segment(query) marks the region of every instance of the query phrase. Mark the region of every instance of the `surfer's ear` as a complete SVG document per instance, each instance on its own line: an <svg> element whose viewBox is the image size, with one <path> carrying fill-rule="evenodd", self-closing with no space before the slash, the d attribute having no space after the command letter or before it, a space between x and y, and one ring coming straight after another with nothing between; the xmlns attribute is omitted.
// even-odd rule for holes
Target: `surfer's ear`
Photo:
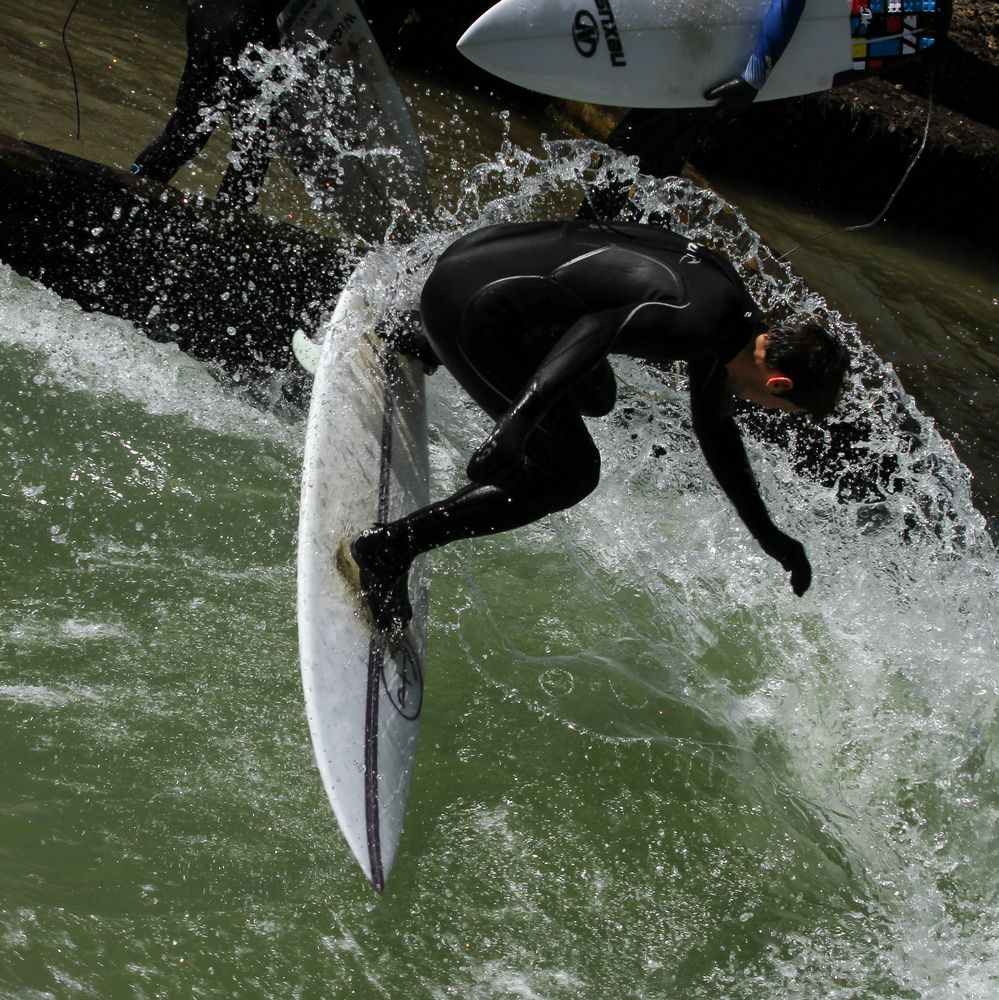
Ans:
<svg viewBox="0 0 999 1000"><path fill-rule="evenodd" d="M794 387L794 382L790 377L780 374L776 374L767 378L766 385L767 389L771 392L779 395L791 391Z"/></svg>

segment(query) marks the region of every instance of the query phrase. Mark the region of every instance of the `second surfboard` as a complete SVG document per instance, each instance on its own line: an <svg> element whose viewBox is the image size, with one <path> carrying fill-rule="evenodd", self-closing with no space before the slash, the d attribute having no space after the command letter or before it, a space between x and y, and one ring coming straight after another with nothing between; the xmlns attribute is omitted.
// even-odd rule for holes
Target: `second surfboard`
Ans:
<svg viewBox="0 0 999 1000"><path fill-rule="evenodd" d="M570 100L622 107L691 108L710 106L703 96L705 89L741 73L753 48L770 0L728 0L714 5L697 0L544 0L527 5L521 0L502 0L481 16L457 42L462 54L491 73L523 87ZM855 67L849 0L808 0L796 31L761 92L759 100L786 98L831 88L837 75Z"/></svg>

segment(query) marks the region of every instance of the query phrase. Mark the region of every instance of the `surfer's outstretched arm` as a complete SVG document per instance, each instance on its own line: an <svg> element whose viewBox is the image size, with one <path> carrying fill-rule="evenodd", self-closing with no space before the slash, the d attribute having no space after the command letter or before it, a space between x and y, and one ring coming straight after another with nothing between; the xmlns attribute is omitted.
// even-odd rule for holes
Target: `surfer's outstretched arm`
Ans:
<svg viewBox="0 0 999 1000"><path fill-rule="evenodd" d="M791 587L798 596L803 595L811 583L811 568L803 546L778 528L773 522L762 498L738 428L731 413L719 413L716 396L706 389L706 365L701 362L690 364L692 417L694 430L706 461L716 480L732 503L740 518L763 550L791 574Z"/></svg>

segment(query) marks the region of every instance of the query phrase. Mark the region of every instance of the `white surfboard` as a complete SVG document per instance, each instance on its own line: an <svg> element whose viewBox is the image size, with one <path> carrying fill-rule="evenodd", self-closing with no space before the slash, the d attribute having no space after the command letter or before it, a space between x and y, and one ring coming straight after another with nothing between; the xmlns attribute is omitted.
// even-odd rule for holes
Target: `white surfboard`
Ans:
<svg viewBox="0 0 999 1000"><path fill-rule="evenodd" d="M306 429L298 543L298 616L301 669L306 709L318 767L334 813L348 845L375 890L381 893L397 852L414 763L418 726L422 705L427 593L422 560L417 560L409 581L415 616L401 638L391 640L373 627L362 601L337 568L337 547L375 522L394 519L428 503L428 451L423 366L391 351L372 331L379 318L378 303L399 280L394 263L386 256L371 254L363 261L340 295L318 362Z"/></svg>
<svg viewBox="0 0 999 1000"><path fill-rule="evenodd" d="M319 65L311 67L316 78L299 86L285 108L290 121L276 132L279 151L304 182L310 195L322 208L335 214L340 225L368 240L382 243L390 226L396 235L408 235L412 213L425 216L431 211L427 175L422 149L405 101L364 18L354 0L291 0L277 18L283 38L289 42L325 45Z"/></svg>
<svg viewBox="0 0 999 1000"><path fill-rule="evenodd" d="M462 35L457 47L469 59L494 75L529 89L570 100L622 107L693 108L712 105L702 97L704 90L742 72L753 49L769 0L558 0L502 0L484 14ZM758 100L786 98L831 88L836 74L854 67L849 0L808 0L794 35L760 93Z"/></svg>

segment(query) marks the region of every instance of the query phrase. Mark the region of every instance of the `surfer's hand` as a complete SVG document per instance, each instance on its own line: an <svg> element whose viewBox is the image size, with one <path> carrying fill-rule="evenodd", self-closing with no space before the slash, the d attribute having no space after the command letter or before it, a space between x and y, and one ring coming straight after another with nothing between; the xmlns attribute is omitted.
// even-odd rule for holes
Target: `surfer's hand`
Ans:
<svg viewBox="0 0 999 1000"><path fill-rule="evenodd" d="M716 107L719 111L735 114L745 110L754 101L758 94L758 90L741 77L736 77L720 83L705 91L703 96L707 100L718 100Z"/></svg>
<svg viewBox="0 0 999 1000"><path fill-rule="evenodd" d="M780 563L785 570L791 574L790 581L792 589L797 596L802 596L809 588L812 576L812 570L804 548L801 543L780 531L776 531L772 537L763 546L765 552Z"/></svg>

